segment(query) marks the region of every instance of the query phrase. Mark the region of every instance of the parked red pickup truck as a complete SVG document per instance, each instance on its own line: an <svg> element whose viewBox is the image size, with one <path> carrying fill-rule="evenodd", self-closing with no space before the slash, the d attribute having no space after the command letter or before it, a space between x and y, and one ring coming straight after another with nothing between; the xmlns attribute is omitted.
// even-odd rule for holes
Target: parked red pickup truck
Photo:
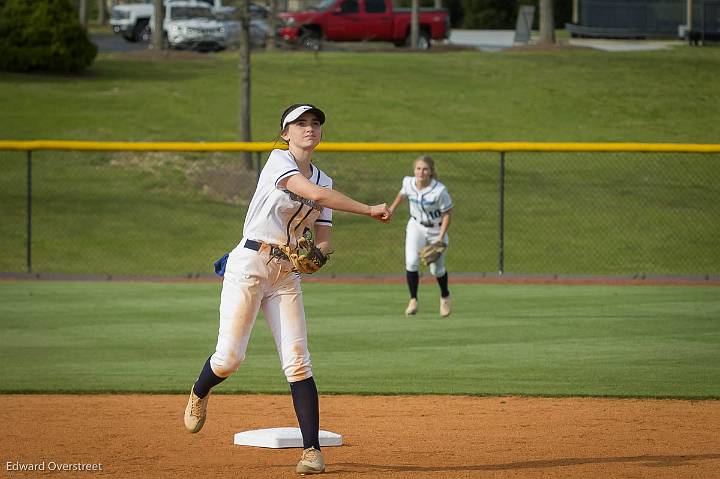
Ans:
<svg viewBox="0 0 720 479"><path fill-rule="evenodd" d="M409 44L411 16L411 9L394 8L391 0L323 0L317 7L299 12L286 12L279 15L281 23L278 33L280 40L309 49L319 49L322 41L383 41L392 42L397 46L405 46ZM422 8L419 17L419 48L426 49L431 47L431 40L446 39L449 35L449 13L444 9L428 9Z"/></svg>

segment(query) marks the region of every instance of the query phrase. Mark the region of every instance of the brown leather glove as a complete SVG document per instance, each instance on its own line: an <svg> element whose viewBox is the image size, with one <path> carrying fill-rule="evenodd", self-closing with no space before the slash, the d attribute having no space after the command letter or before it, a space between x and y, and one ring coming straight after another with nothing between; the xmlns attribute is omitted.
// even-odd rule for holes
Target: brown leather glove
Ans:
<svg viewBox="0 0 720 479"><path fill-rule="evenodd" d="M447 247L447 245L441 242L437 242L424 246L420 251L420 256L421 260L424 265L428 265L437 261L440 257Z"/></svg>

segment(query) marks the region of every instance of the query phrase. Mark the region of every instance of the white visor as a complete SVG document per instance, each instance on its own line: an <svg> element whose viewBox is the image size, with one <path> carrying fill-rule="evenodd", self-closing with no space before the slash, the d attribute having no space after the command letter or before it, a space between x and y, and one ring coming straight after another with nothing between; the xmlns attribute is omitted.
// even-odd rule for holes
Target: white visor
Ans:
<svg viewBox="0 0 720 479"><path fill-rule="evenodd" d="M321 124L324 124L325 119L325 115L321 110L316 107L308 105L303 105L294 109L287 114L283 120L282 125L282 130L289 124L296 120L304 113L308 111L312 111L316 113Z"/></svg>

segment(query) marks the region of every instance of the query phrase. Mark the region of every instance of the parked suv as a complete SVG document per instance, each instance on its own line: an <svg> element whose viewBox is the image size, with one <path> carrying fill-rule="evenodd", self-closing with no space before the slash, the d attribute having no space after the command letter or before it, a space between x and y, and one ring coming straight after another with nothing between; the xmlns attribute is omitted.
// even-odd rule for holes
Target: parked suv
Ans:
<svg viewBox="0 0 720 479"><path fill-rule="evenodd" d="M166 3L165 17L163 23L163 27L168 46L176 49L219 50L226 48L228 26L217 20L207 3L194 1L174 1ZM151 33L154 24L151 16Z"/></svg>

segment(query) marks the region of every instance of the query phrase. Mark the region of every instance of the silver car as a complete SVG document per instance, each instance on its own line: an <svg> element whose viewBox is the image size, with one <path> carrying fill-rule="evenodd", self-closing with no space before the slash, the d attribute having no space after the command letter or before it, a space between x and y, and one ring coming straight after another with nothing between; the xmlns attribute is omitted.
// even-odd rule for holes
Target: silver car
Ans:
<svg viewBox="0 0 720 479"><path fill-rule="evenodd" d="M249 6L250 14L250 41L251 47L258 48L264 48L266 42L269 34L269 27L267 21L268 11L265 7L251 3ZM226 37L226 47L231 48L239 46L242 28L242 24L237 18L237 9L234 7L224 7L215 11L215 18L225 27Z"/></svg>

